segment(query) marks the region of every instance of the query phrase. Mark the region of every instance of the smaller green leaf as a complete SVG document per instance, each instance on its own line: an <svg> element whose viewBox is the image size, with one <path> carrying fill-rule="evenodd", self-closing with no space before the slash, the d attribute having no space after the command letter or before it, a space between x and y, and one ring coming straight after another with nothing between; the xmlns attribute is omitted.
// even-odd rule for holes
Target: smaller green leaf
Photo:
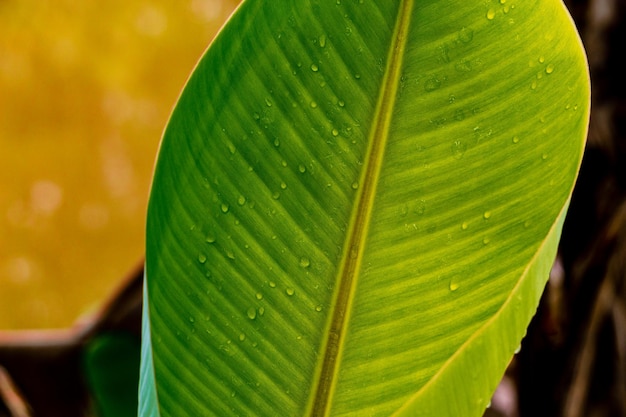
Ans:
<svg viewBox="0 0 626 417"><path fill-rule="evenodd" d="M96 404L98 416L103 417L135 417L137 410L137 388L139 381L140 344L136 337L122 333L109 333L98 337L89 343L84 353L83 360L87 382L90 388Z"/></svg>

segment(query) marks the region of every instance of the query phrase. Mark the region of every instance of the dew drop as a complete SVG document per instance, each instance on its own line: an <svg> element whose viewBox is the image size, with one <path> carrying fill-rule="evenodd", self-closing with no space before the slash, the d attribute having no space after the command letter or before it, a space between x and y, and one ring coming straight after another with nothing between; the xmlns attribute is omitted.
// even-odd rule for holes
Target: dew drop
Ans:
<svg viewBox="0 0 626 417"><path fill-rule="evenodd" d="M280 192L277 191L272 194L272 198L276 200L280 198Z"/></svg>
<svg viewBox="0 0 626 417"><path fill-rule="evenodd" d="M485 211L483 215L483 217L485 220L490 218L492 214L491 211Z"/></svg>
<svg viewBox="0 0 626 417"><path fill-rule="evenodd" d="M262 300L263 298L263 294L261 293L256 293L255 296L257 300Z"/></svg>
<svg viewBox="0 0 626 417"><path fill-rule="evenodd" d="M338 104L340 107L344 107L345 106L345 102L343 100L339 100L338 103Z"/></svg>
<svg viewBox="0 0 626 417"><path fill-rule="evenodd" d="M339 135L339 131L335 128L331 130L333 131L331 132L333 136L337 137Z"/></svg>
<svg viewBox="0 0 626 417"><path fill-rule="evenodd" d="M227 257L232 260L236 259L234 254L231 250L227 250L226 253Z"/></svg>
<svg viewBox="0 0 626 417"><path fill-rule="evenodd" d="M461 227L463 231L464 230L467 230L468 228L468 224L467 222L463 222Z"/></svg>
<svg viewBox="0 0 626 417"><path fill-rule="evenodd" d="M189 320L190 323L195 323L195 319L194 318L190 316L188 320Z"/></svg>
<svg viewBox="0 0 626 417"><path fill-rule="evenodd" d="M547 153L543 153L542 156L542 160L544 160L548 159L548 155Z"/></svg>
<svg viewBox="0 0 626 417"><path fill-rule="evenodd" d="M554 66L551 64L549 64L546 68L545 70L546 74L552 74L554 70Z"/></svg>
<svg viewBox="0 0 626 417"><path fill-rule="evenodd" d="M229 204L227 203L222 203L221 206L221 211L224 213L228 213L229 209Z"/></svg>
<svg viewBox="0 0 626 417"><path fill-rule="evenodd" d="M322 307L321 305L317 305L315 308L315 311L320 312L322 311Z"/></svg>
<svg viewBox="0 0 626 417"><path fill-rule="evenodd" d="M281 189L285 190L287 188L287 184L285 182L281 182L280 187Z"/></svg>
<svg viewBox="0 0 626 417"><path fill-rule="evenodd" d="M246 198L242 195L240 195L237 201L237 203L241 206L243 206L245 204L246 200Z"/></svg>
<svg viewBox="0 0 626 417"><path fill-rule="evenodd" d="M310 106L312 108L317 108L318 106L317 102L315 101L311 101Z"/></svg>
<svg viewBox="0 0 626 417"><path fill-rule="evenodd" d="M268 107L272 107L272 103L270 99L269 98L265 98L265 102L267 106Z"/></svg>
<svg viewBox="0 0 626 417"><path fill-rule="evenodd" d="M289 287L287 289L286 287L285 293L289 296L293 296L295 294L295 290L293 288Z"/></svg>
<svg viewBox="0 0 626 417"><path fill-rule="evenodd" d="M325 47L326 43L326 36L324 35L320 35L319 38L319 46L323 48Z"/></svg>
<svg viewBox="0 0 626 417"><path fill-rule="evenodd" d="M305 173L306 171L306 167L304 165L300 164L298 167L299 172L301 173Z"/></svg>
<svg viewBox="0 0 626 417"><path fill-rule="evenodd" d="M270 280L268 284L270 288L274 288L276 287L276 283L272 281L271 282Z"/></svg>
<svg viewBox="0 0 626 417"><path fill-rule="evenodd" d="M449 283L449 290L452 292L456 291L459 288L459 284L453 280L452 279Z"/></svg>
<svg viewBox="0 0 626 417"><path fill-rule="evenodd" d="M534 80L531 84L531 89L534 90L537 88L537 82L535 81Z"/></svg>
<svg viewBox="0 0 626 417"><path fill-rule="evenodd" d="M259 307L258 311L258 315L261 316L263 316L265 311L264 307Z"/></svg>
<svg viewBox="0 0 626 417"><path fill-rule="evenodd" d="M287 161L283 160L281 162L281 166L283 167L287 167L288 165Z"/></svg>
<svg viewBox="0 0 626 417"><path fill-rule="evenodd" d="M200 253L198 256L198 261L202 264L204 264L207 260L207 256L204 254Z"/></svg>
<svg viewBox="0 0 626 417"><path fill-rule="evenodd" d="M208 243L214 243L216 240L216 238L212 235L208 235L205 240Z"/></svg>
<svg viewBox="0 0 626 417"><path fill-rule="evenodd" d="M308 268L310 265L310 260L308 258L304 257L302 257L299 262L300 266L304 268Z"/></svg>
<svg viewBox="0 0 626 417"><path fill-rule="evenodd" d="M512 142L515 144L519 143L519 137L515 136L514 138L513 136Z"/></svg>
<svg viewBox="0 0 626 417"><path fill-rule="evenodd" d="M255 308L254 307L250 307L247 311L246 313L248 318L252 320L256 319L257 315L257 312Z"/></svg>
<svg viewBox="0 0 626 417"><path fill-rule="evenodd" d="M466 144L465 144L459 140L455 140L452 145L452 153L455 159L461 159L465 153L467 148Z"/></svg>
<svg viewBox="0 0 626 417"><path fill-rule="evenodd" d="M273 143L275 147L279 147L280 145L280 140L277 138L276 138Z"/></svg>
<svg viewBox="0 0 626 417"><path fill-rule="evenodd" d="M483 244L486 245L490 243L490 239L486 237L483 240Z"/></svg>
<svg viewBox="0 0 626 417"><path fill-rule="evenodd" d="M521 350L521 345L522 344L518 345L519 346L515 349L514 354L519 354Z"/></svg>
<svg viewBox="0 0 626 417"><path fill-rule="evenodd" d="M241 341L241 342L245 341L246 337L247 336L243 333L240 333L239 337L239 341Z"/></svg>
<svg viewBox="0 0 626 417"><path fill-rule="evenodd" d="M318 65L314 64L313 63L310 67L310 69L314 72L318 72L319 68Z"/></svg>
<svg viewBox="0 0 626 417"><path fill-rule="evenodd" d="M424 90L427 92L431 92L437 90L441 85L441 81L437 78L436 77L432 77L427 80L424 85Z"/></svg>
<svg viewBox="0 0 626 417"><path fill-rule="evenodd" d="M541 63L544 63L545 61L545 60L544 56L540 56L538 60L540 64Z"/></svg>
<svg viewBox="0 0 626 417"><path fill-rule="evenodd" d="M356 181L352 183L351 186L353 190L357 190L359 187L359 183Z"/></svg>
<svg viewBox="0 0 626 417"><path fill-rule="evenodd" d="M493 9L489 9L486 15L486 18L489 20L493 20L495 17L495 10Z"/></svg>

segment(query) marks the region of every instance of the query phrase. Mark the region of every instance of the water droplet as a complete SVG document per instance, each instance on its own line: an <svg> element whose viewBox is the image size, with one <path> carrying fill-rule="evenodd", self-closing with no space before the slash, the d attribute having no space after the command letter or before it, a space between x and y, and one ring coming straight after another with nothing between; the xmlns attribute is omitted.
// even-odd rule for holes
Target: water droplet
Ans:
<svg viewBox="0 0 626 417"><path fill-rule="evenodd" d="M233 252L231 251L233 250L227 250L226 253L227 257L232 260L236 259L235 258L235 256Z"/></svg>
<svg viewBox="0 0 626 417"><path fill-rule="evenodd" d="M459 284L453 280L450 280L449 285L449 290L452 292L456 291L459 287Z"/></svg>
<svg viewBox="0 0 626 417"><path fill-rule="evenodd" d="M227 203L222 203L221 206L221 211L224 213L228 213L229 209L229 204Z"/></svg>
<svg viewBox="0 0 626 417"><path fill-rule="evenodd" d="M486 18L489 20L493 20L495 17L495 10L493 9L489 9L486 15Z"/></svg>
<svg viewBox="0 0 626 417"><path fill-rule="evenodd" d="M245 204L246 200L246 198L242 195L240 195L237 201L237 203L241 206L243 206Z"/></svg>
<svg viewBox="0 0 626 417"><path fill-rule="evenodd" d="M207 256L205 254L201 253L198 256L198 261L202 264L204 264L207 260Z"/></svg>
<svg viewBox="0 0 626 417"><path fill-rule="evenodd" d="M277 191L272 194L272 198L276 200L280 198L280 192Z"/></svg>
<svg viewBox="0 0 626 417"><path fill-rule="evenodd" d="M273 143L274 143L274 145L275 147L279 147L280 145L280 140L277 138L276 138Z"/></svg>
<svg viewBox="0 0 626 417"><path fill-rule="evenodd" d="M189 318L189 322L191 323L195 323L195 319L194 318L190 316Z"/></svg>
<svg viewBox="0 0 626 417"><path fill-rule="evenodd" d="M514 138L513 136L512 142L516 144L519 143L519 139L516 135Z"/></svg>
<svg viewBox="0 0 626 417"><path fill-rule="evenodd" d="M271 282L270 280L268 284L270 288L274 288L276 287L276 283L272 281Z"/></svg>
<svg viewBox="0 0 626 417"><path fill-rule="evenodd" d="M326 36L324 35L320 35L319 38L319 46L323 48L325 47L326 43Z"/></svg>
<svg viewBox="0 0 626 417"><path fill-rule="evenodd" d="M285 293L289 296L293 296L295 294L295 290L293 288L289 287L287 289L286 287Z"/></svg>
<svg viewBox="0 0 626 417"><path fill-rule="evenodd" d="M548 158L548 154L547 153L543 153L542 156L542 160L546 160Z"/></svg>
<svg viewBox="0 0 626 417"><path fill-rule="evenodd" d="M353 190L357 190L359 188L359 184L356 180L355 182L353 182L351 186Z"/></svg>
<svg viewBox="0 0 626 417"><path fill-rule="evenodd" d="M461 227L463 231L464 230L467 230L468 228L468 224L467 222L463 222Z"/></svg>
<svg viewBox="0 0 626 417"><path fill-rule="evenodd" d="M344 107L345 106L345 102L343 100L339 100L338 103L338 104L340 107Z"/></svg>
<svg viewBox="0 0 626 417"><path fill-rule="evenodd" d="M267 106L268 107L272 107L272 103L270 99L269 98L265 98L265 102Z"/></svg>
<svg viewBox="0 0 626 417"><path fill-rule="evenodd" d="M259 307L258 312L259 316L263 316L265 311L264 307Z"/></svg>
<svg viewBox="0 0 626 417"><path fill-rule="evenodd" d="M303 256L300 260L300 266L304 268L308 268L310 265L310 260L308 258L304 257Z"/></svg>
<svg viewBox="0 0 626 417"><path fill-rule="evenodd" d="M256 319L257 315L257 312L255 308L254 307L250 307L247 311L246 313L248 318L252 320Z"/></svg>
<svg viewBox="0 0 626 417"><path fill-rule="evenodd" d="M537 88L537 82L535 81L534 80L531 84L531 89L534 90Z"/></svg>
<svg viewBox="0 0 626 417"><path fill-rule="evenodd" d="M320 312L322 311L322 307L321 305L317 305L315 308L315 311Z"/></svg>
<svg viewBox="0 0 626 417"><path fill-rule="evenodd" d="M318 106L317 102L315 101L311 101L310 106L312 108L317 108Z"/></svg>
<svg viewBox="0 0 626 417"><path fill-rule="evenodd" d="M458 39L463 43L468 43L472 41L474 33L472 29L469 29L465 27L464 27L459 31L458 35Z"/></svg>
<svg viewBox="0 0 626 417"><path fill-rule="evenodd" d="M212 235L208 235L205 240L208 243L214 243L216 240L216 238Z"/></svg>
<svg viewBox="0 0 626 417"><path fill-rule="evenodd" d="M283 167L287 167L288 165L287 161L283 160L281 162L281 166Z"/></svg>
<svg viewBox="0 0 626 417"><path fill-rule="evenodd" d="M360 79L361 77L362 76L358 73L357 73L354 75L355 79Z"/></svg>
<svg viewBox="0 0 626 417"><path fill-rule="evenodd" d="M306 171L306 167L304 165L300 164L298 167L299 172L301 173L305 173Z"/></svg>
<svg viewBox="0 0 626 417"><path fill-rule="evenodd" d="M506 0L500 0L500 4L505 4L506 2Z"/></svg>
<svg viewBox="0 0 626 417"><path fill-rule="evenodd" d="M318 72L319 68L318 65L314 64L310 64L312 65L310 67L313 72Z"/></svg>
<svg viewBox="0 0 626 417"><path fill-rule="evenodd" d="M515 349L514 354L519 354L521 350L521 345L522 344L518 345L519 346Z"/></svg>
<svg viewBox="0 0 626 417"><path fill-rule="evenodd" d="M549 64L546 68L545 70L546 74L552 74L554 70L554 66L551 64Z"/></svg>
<svg viewBox="0 0 626 417"><path fill-rule="evenodd" d="M263 294L261 293L256 293L255 296L257 300L262 300L263 298Z"/></svg>
<svg viewBox="0 0 626 417"><path fill-rule="evenodd" d="M486 236L483 240L483 244L486 245L490 243L490 239L487 237Z"/></svg>
<svg viewBox="0 0 626 417"><path fill-rule="evenodd" d="M331 132L334 137L335 135L335 137L339 135L339 131L335 128L331 130L333 131Z"/></svg>
<svg viewBox="0 0 626 417"><path fill-rule="evenodd" d="M485 211L483 215L484 219L488 219L490 218L492 214L491 211Z"/></svg>
<svg viewBox="0 0 626 417"><path fill-rule="evenodd" d="M281 189L285 190L287 188L287 184L285 182L281 182L280 187Z"/></svg>
<svg viewBox="0 0 626 417"><path fill-rule="evenodd" d="M467 145L459 140L455 140L452 145L452 152L455 159L461 159L465 153L467 148Z"/></svg>
<svg viewBox="0 0 626 417"><path fill-rule="evenodd" d="M246 338L246 335L244 333L240 333L239 337L239 341L243 342Z"/></svg>
<svg viewBox="0 0 626 417"><path fill-rule="evenodd" d="M544 56L540 56L538 60L540 64L541 63L544 63L545 61L545 60Z"/></svg>
<svg viewBox="0 0 626 417"><path fill-rule="evenodd" d="M427 80L424 85L424 90L427 92L431 92L437 90L441 85L441 81L437 78L436 77L432 77Z"/></svg>

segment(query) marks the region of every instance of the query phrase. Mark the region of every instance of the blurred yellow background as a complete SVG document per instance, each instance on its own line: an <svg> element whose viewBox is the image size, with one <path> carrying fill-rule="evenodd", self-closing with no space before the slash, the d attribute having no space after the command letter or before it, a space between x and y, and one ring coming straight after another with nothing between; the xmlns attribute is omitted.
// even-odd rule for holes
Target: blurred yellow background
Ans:
<svg viewBox="0 0 626 417"><path fill-rule="evenodd" d="M0 329L65 327L100 304L143 256L146 205L153 164L162 130L180 91L197 60L235 6L236 0L134 1L81 2L64 0L0 0Z"/></svg>

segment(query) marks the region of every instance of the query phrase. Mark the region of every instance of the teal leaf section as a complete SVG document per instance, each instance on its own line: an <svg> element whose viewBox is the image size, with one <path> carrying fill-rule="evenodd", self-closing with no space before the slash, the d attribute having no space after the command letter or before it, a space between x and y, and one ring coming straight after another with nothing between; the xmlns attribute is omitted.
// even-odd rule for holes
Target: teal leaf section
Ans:
<svg viewBox="0 0 626 417"><path fill-rule="evenodd" d="M141 416L480 416L524 334L547 279L584 148L589 114L589 81L584 51L569 15L560 0L523 1L299 0L291 2L245 0L198 63L174 110L164 134L155 171L148 212L146 262L146 301L140 396Z"/></svg>

